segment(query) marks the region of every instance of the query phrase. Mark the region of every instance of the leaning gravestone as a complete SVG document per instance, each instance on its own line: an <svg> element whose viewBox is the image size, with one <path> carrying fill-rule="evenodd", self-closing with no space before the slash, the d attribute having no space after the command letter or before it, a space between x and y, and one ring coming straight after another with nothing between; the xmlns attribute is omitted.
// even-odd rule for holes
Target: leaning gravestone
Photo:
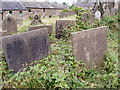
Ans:
<svg viewBox="0 0 120 90"><path fill-rule="evenodd" d="M48 30L46 29L38 29L40 30L36 30L20 34L15 35L11 35L2 37L2 48L4 52L4 53L8 66L9 69L14 69L14 72L16 72L20 70L23 66L23 64L32 62L36 60L40 60L48 56L50 52L50 45L48 37Z"/></svg>
<svg viewBox="0 0 120 90"><path fill-rule="evenodd" d="M74 26L75 25L77 20L75 19L71 20L73 19L69 20L62 19L64 20L62 20L61 18L60 20L56 20L56 38L60 39L62 35L62 30L63 30L69 26L72 25L70 26Z"/></svg>
<svg viewBox="0 0 120 90"><path fill-rule="evenodd" d="M93 68L91 67L95 68L94 67L98 68L101 67L104 61L104 56L106 52L107 48L107 28L106 26L102 26L102 27L95 28L88 30L78 32L72 33L72 42L74 54L76 58L76 60L81 61L84 63L85 63L86 68Z"/></svg>
<svg viewBox="0 0 120 90"><path fill-rule="evenodd" d="M31 23L31 25L39 24L42 23L41 18L40 19L39 15L35 14Z"/></svg>
<svg viewBox="0 0 120 90"><path fill-rule="evenodd" d="M52 25L33 25L35 26L30 26L29 29L29 31L39 29L43 28L47 28L48 29L48 33L51 34L53 28Z"/></svg>
<svg viewBox="0 0 120 90"><path fill-rule="evenodd" d="M17 31L17 24L15 20L11 15L7 15L3 21L2 24L2 28L3 32L6 31L6 35L13 33L16 33Z"/></svg>

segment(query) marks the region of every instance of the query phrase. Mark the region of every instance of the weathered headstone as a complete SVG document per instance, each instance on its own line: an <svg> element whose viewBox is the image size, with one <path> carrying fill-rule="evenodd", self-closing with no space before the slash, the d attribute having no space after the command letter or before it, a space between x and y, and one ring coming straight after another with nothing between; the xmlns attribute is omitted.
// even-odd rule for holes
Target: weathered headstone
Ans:
<svg viewBox="0 0 120 90"><path fill-rule="evenodd" d="M104 55L106 54L107 46L107 28L106 26L102 26L102 27L95 28L88 30L78 32L72 33L72 42L74 54L76 58L76 60L81 61L84 63L85 63L86 68L93 68L91 67L95 68L94 67L98 68L101 67L104 61Z"/></svg>
<svg viewBox="0 0 120 90"><path fill-rule="evenodd" d="M95 20L95 16L94 13L90 12L86 12L82 14L82 20L85 22L90 22L90 23L94 21Z"/></svg>
<svg viewBox="0 0 120 90"><path fill-rule="evenodd" d="M89 17L89 14L87 13L83 13L82 18L83 16L82 20L85 22L88 21Z"/></svg>
<svg viewBox="0 0 120 90"><path fill-rule="evenodd" d="M111 11L109 5L107 3L104 8L104 15L106 16L111 15Z"/></svg>
<svg viewBox="0 0 120 90"><path fill-rule="evenodd" d="M39 29L43 28L47 28L48 29L48 33L51 34L52 33L52 29L53 29L52 25L33 25L35 26L30 26L29 29L29 31Z"/></svg>
<svg viewBox="0 0 120 90"><path fill-rule="evenodd" d="M63 19L59 19L61 20L56 20L56 38L60 39L62 35L62 30L63 30L69 26L69 25L74 26L75 25L77 20L75 19L71 20L73 19L69 20L66 19L67 20Z"/></svg>
<svg viewBox="0 0 120 90"><path fill-rule="evenodd" d="M65 12L61 12L59 15L59 18L63 18L75 15L75 11L70 10L70 11Z"/></svg>
<svg viewBox="0 0 120 90"><path fill-rule="evenodd" d="M8 31L5 33L9 34L18 32L17 31L17 24L15 20L11 15L7 15L3 21L2 24L2 28L3 32L6 31Z"/></svg>
<svg viewBox="0 0 120 90"><path fill-rule="evenodd" d="M38 29L40 30L36 30L28 32L22 33L23 34L11 35L2 37L2 48L4 52L4 53L8 66L9 69L14 69L14 72L16 72L22 68L23 66L23 64L32 62L36 60L40 60L48 56L50 52L50 45L48 37L48 30L46 29Z"/></svg>
<svg viewBox="0 0 120 90"><path fill-rule="evenodd" d="M23 19L16 19L18 25L22 25L23 23Z"/></svg>
<svg viewBox="0 0 120 90"><path fill-rule="evenodd" d="M32 21L31 24L32 25L38 24L42 23L41 18L40 19L39 15L35 14L35 16L34 16Z"/></svg>

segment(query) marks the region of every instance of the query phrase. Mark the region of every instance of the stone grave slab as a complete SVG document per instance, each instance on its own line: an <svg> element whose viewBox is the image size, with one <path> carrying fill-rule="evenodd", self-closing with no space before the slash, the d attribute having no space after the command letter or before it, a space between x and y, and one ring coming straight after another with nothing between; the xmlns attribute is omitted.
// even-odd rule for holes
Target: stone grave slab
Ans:
<svg viewBox="0 0 120 90"><path fill-rule="evenodd" d="M7 31L4 31L0 30L0 37L6 36L7 35Z"/></svg>
<svg viewBox="0 0 120 90"><path fill-rule="evenodd" d="M6 35L13 33L16 33L17 31L17 24L15 20L11 15L7 15L3 21L2 24L2 28L3 32L6 31L8 32L6 32L7 34Z"/></svg>
<svg viewBox="0 0 120 90"><path fill-rule="evenodd" d="M81 61L84 63L85 63L86 68L97 68L101 67L104 61L104 55L106 54L107 46L107 27L105 26L101 26L103 27L99 27L83 31L77 32L72 33L72 42L73 50L76 60Z"/></svg>
<svg viewBox="0 0 120 90"><path fill-rule="evenodd" d="M43 28L47 28L48 29L48 33L51 34L52 33L52 29L53 29L52 25L34 25L29 27L29 31L39 29Z"/></svg>
<svg viewBox="0 0 120 90"><path fill-rule="evenodd" d="M38 29L40 30L36 30L28 32L22 33L23 34L11 35L2 37L2 48L4 52L7 63L9 69L14 69L14 72L16 72L20 70L20 69L24 67L23 64L32 62L36 60L40 60L46 57L50 54L50 45L48 37L48 30L46 29Z"/></svg>
<svg viewBox="0 0 120 90"><path fill-rule="evenodd" d="M60 20L56 20L56 38L60 39L62 35L62 30L63 30L69 26L72 25L70 26L74 26L75 25L77 20L75 19L58 19Z"/></svg>

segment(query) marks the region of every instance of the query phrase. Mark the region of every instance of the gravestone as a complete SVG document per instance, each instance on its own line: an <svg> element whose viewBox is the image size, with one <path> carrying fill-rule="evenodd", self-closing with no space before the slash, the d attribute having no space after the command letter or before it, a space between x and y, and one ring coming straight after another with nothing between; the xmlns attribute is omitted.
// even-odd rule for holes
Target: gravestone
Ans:
<svg viewBox="0 0 120 90"><path fill-rule="evenodd" d="M95 28L83 31L77 32L72 33L72 41L73 49L76 60L81 61L84 63L85 63L86 68L97 68L101 67L104 61L104 55L106 54L107 46L107 28L106 26L102 26L102 27Z"/></svg>
<svg viewBox="0 0 120 90"><path fill-rule="evenodd" d="M82 18L83 16L82 20L85 22L87 22L89 19L89 14L85 12L84 14L83 12Z"/></svg>
<svg viewBox="0 0 120 90"><path fill-rule="evenodd" d="M95 19L96 19L100 20L101 18L101 12L100 11L96 11L95 14Z"/></svg>
<svg viewBox="0 0 120 90"><path fill-rule="evenodd" d="M95 18L95 17L94 13L90 12L86 12L82 14L82 20L85 22L91 22L89 23L94 22Z"/></svg>
<svg viewBox="0 0 120 90"><path fill-rule="evenodd" d="M70 10L70 11L65 12L61 12L59 15L59 18L63 18L75 15L75 11Z"/></svg>
<svg viewBox="0 0 120 90"><path fill-rule="evenodd" d="M39 24L42 23L41 18L40 19L39 15L35 14L31 23L31 25Z"/></svg>
<svg viewBox="0 0 120 90"><path fill-rule="evenodd" d="M30 26L29 29L29 31L39 29L43 28L47 28L48 29L48 33L51 34L52 33L52 29L53 29L52 25L33 25L35 26Z"/></svg>
<svg viewBox="0 0 120 90"><path fill-rule="evenodd" d="M16 20L18 25L22 25L23 23L23 19L20 18L20 19L17 18Z"/></svg>
<svg viewBox="0 0 120 90"><path fill-rule="evenodd" d="M104 8L104 15L106 16L111 15L111 11L109 5L107 3Z"/></svg>
<svg viewBox="0 0 120 90"><path fill-rule="evenodd" d="M62 30L64 30L64 29L69 27L67 26L74 26L75 25L77 20L75 19L71 20L73 19L69 20L71 19L67 20L68 19L64 20L66 19L58 19L60 20L56 20L56 38L60 39L62 36Z"/></svg>
<svg viewBox="0 0 120 90"><path fill-rule="evenodd" d="M7 63L9 69L14 69L14 72L16 72L20 70L20 69L24 67L23 64L32 62L36 60L40 60L48 56L50 52L50 45L48 37L48 30L46 29L38 29L40 30L36 30L32 31L19 34L15 35L11 35L2 37L2 48L4 52L4 53Z"/></svg>
<svg viewBox="0 0 120 90"><path fill-rule="evenodd" d="M6 35L13 33L16 33L17 31L17 24L15 20L11 15L7 15L3 21L2 24L2 28L3 32L6 31Z"/></svg>

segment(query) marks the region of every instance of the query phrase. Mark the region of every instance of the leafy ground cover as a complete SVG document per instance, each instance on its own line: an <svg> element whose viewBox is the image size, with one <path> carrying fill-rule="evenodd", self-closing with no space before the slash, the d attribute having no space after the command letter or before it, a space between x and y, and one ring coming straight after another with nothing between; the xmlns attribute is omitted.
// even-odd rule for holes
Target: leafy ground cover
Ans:
<svg viewBox="0 0 120 90"><path fill-rule="evenodd" d="M118 77L120 77L118 71L119 73L118 60L118 28L118 16L107 16L100 20L101 21L97 20L92 23L86 22L81 21L82 16L81 15L81 11L76 18L78 19L77 25L68 29L66 28L63 32L63 37L59 40L55 38L55 31L48 37L50 37L51 49L52 50L51 55L50 55L46 58L42 60L33 62L26 68L21 72L19 72L15 74L11 73L11 70L7 71L6 68L6 63L4 57L3 57L1 62L0 63L1 67L0 67L2 75L3 82L0 84L5 88L47 88L45 89L54 88L103 88L118 88L119 86L119 82L120 82ZM75 58L73 55L71 41L71 37L70 33L88 29L95 27L101 26L105 26L105 25L109 26L108 35L107 42L108 40L108 50L103 67L98 70L93 69L89 70L84 67L84 63L75 60ZM29 26L29 21L23 21L27 24L20 27L22 31L19 32L25 32L27 27ZM48 23L50 23L54 24L57 17L54 18L50 20L53 21ZM44 19L44 22L48 22L48 19ZM33 64L37 64L35 65L33 67ZM78 67L80 68L78 72ZM71 18L75 18L73 17L68 17Z"/></svg>

